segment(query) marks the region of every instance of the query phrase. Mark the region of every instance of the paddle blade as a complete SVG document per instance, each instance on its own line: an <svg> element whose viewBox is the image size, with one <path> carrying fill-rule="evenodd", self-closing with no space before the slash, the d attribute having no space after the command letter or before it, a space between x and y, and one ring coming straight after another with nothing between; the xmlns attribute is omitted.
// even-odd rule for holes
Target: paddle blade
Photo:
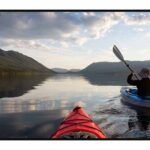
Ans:
<svg viewBox="0 0 150 150"><path fill-rule="evenodd" d="M113 51L117 58L121 60L122 61L124 61L124 57L123 56L119 50L116 46L115 44L113 47Z"/></svg>

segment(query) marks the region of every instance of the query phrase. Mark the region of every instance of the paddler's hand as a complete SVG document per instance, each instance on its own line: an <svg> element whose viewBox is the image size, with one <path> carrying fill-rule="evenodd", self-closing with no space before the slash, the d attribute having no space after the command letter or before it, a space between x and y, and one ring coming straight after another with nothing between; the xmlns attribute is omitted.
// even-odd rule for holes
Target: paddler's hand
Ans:
<svg viewBox="0 0 150 150"><path fill-rule="evenodd" d="M129 76L129 79L132 79L133 76L134 78L136 74L134 72L130 74L129 74L128 78Z"/></svg>
<svg viewBox="0 0 150 150"><path fill-rule="evenodd" d="M134 73L131 73L133 78L135 79L133 80L139 80L140 78L138 74L138 73L133 72Z"/></svg>

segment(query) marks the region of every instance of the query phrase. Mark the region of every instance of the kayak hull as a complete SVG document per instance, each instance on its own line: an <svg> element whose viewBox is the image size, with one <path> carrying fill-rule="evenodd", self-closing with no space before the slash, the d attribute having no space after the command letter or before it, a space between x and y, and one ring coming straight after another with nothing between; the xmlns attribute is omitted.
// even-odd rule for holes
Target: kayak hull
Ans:
<svg viewBox="0 0 150 150"><path fill-rule="evenodd" d="M146 108L150 108L150 99L146 98L148 99L143 99L143 98L137 95L137 89L123 88L122 88L120 92L121 92L122 100L121 98L122 102L123 102L129 105L139 107Z"/></svg>
<svg viewBox="0 0 150 150"><path fill-rule="evenodd" d="M70 135L68 134L72 135L74 132L76 135L77 131L79 133L86 133L91 134L98 138L99 139L105 139L106 137L102 131L99 127L99 126L94 123L89 115L85 112L83 108L78 106L79 107L74 108L74 109L64 120L60 125L58 129L54 134L52 137L52 139L58 139L62 137L64 136L62 135Z"/></svg>

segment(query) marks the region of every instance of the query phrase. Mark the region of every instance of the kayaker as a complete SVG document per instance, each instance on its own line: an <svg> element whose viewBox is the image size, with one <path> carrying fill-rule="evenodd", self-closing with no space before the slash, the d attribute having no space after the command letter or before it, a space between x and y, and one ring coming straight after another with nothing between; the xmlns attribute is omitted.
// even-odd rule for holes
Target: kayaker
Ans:
<svg viewBox="0 0 150 150"><path fill-rule="evenodd" d="M135 75L132 73L128 76L127 81L130 85L134 85L137 86L138 92L137 94L142 97L150 96L150 69L148 68L144 68L140 71L139 76L142 78L139 80L135 80L131 78Z"/></svg>

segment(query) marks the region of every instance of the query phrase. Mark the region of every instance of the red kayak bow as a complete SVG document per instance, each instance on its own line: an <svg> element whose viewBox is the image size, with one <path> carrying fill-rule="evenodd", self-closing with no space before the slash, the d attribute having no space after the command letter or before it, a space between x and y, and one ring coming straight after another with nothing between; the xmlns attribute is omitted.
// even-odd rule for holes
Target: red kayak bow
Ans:
<svg viewBox="0 0 150 150"><path fill-rule="evenodd" d="M102 131L92 120L90 116L86 113L82 107L76 106L73 110L64 120L60 125L58 129L52 137L52 139L60 139L67 138L68 136L68 135L74 139L74 138L85 139L85 135L86 137L86 139L91 138L105 139L106 137ZM82 132L82 136L81 134ZM80 134L80 138L79 136Z"/></svg>

